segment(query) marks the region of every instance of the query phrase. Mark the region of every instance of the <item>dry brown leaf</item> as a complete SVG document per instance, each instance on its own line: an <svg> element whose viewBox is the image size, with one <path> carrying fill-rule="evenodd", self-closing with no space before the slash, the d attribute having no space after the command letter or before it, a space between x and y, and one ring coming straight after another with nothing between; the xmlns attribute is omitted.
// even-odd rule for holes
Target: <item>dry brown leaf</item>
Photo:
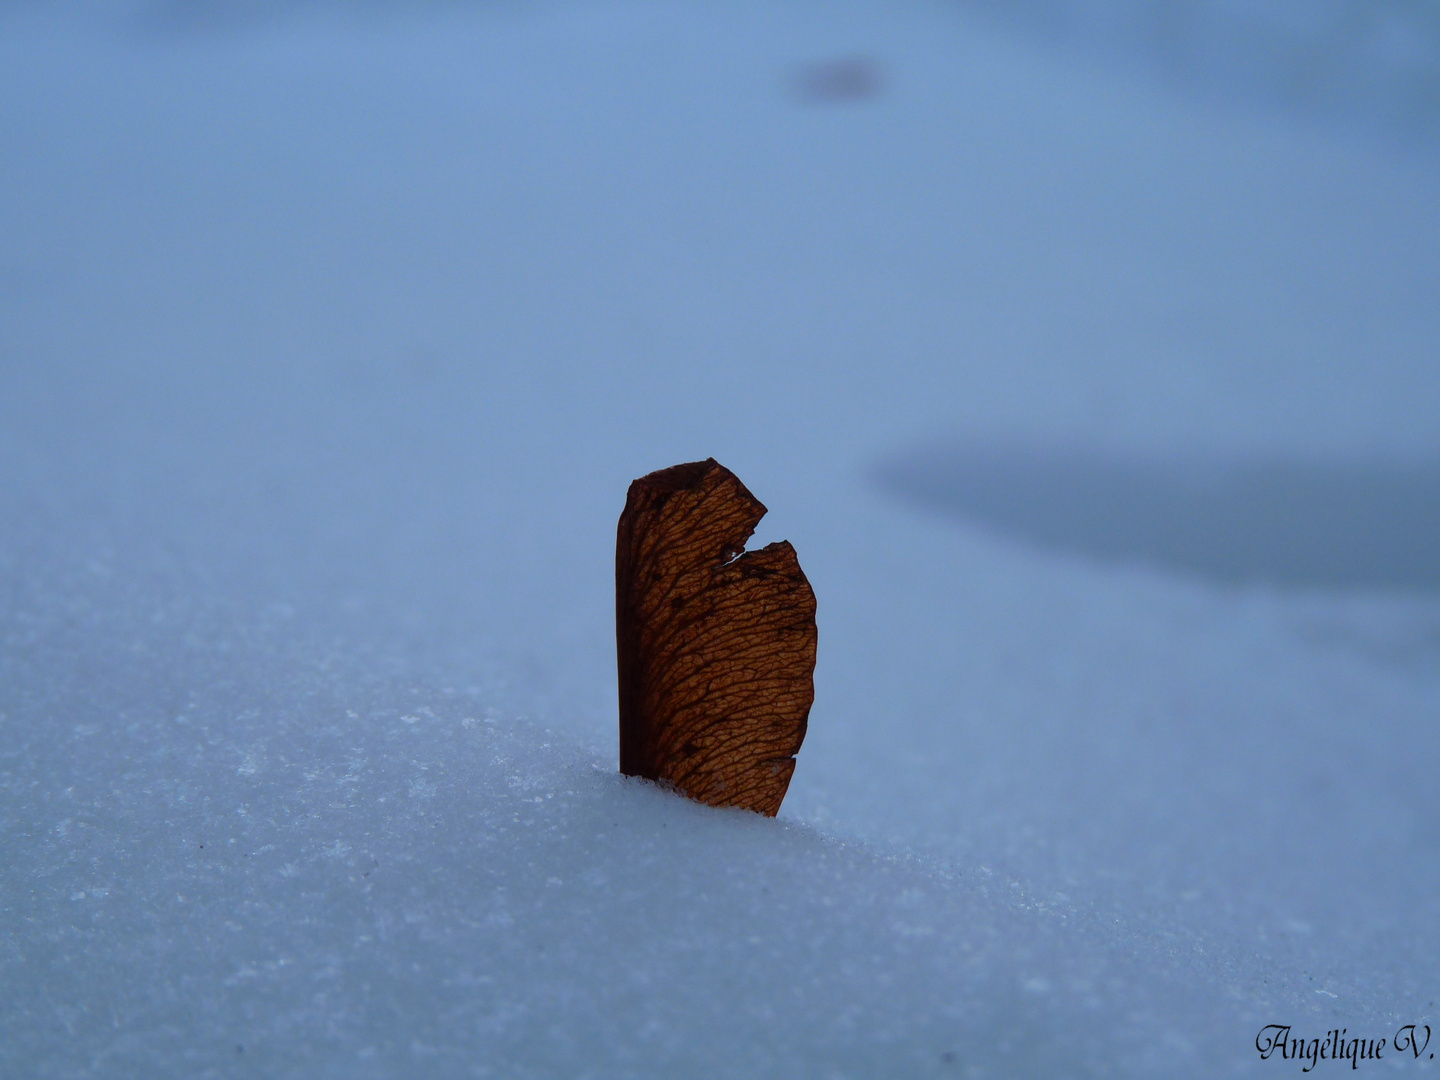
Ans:
<svg viewBox="0 0 1440 1080"><path fill-rule="evenodd" d="M737 806L774 817L788 788L812 703L817 637L814 594L788 541L744 553L744 545L767 510L729 470L710 459L657 471L632 482L618 528L616 563L621 772L671 784L689 797L715 806Z"/></svg>

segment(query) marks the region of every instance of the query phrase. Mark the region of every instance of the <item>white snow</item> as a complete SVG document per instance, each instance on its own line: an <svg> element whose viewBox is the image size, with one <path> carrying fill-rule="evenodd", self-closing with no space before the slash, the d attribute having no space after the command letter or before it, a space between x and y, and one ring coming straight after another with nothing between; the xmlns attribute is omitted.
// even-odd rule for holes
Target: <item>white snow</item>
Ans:
<svg viewBox="0 0 1440 1080"><path fill-rule="evenodd" d="M1191 463L1299 461L1319 492L1380 476L1440 506L1440 140L1351 112L1297 117L1263 95L1221 102L949 4L640 3L8 6L0 19L0 1076L1266 1076L1298 1065L1259 1059L1253 1040L1266 1023L1387 1039L1401 1023L1440 1025L1440 550L1419 553L1388 590L1310 583L1124 561L1047 503L1032 473L1005 473L1028 527L894 480L1019 449L1081 462ZM791 539L819 597L820 654L810 731L780 820L710 809L615 774L613 528L632 477L713 454L772 508L754 542ZM880 92L832 102L796 94L797 73L836 61L868 65ZM1407 88L1438 62L1410 54Z"/></svg>

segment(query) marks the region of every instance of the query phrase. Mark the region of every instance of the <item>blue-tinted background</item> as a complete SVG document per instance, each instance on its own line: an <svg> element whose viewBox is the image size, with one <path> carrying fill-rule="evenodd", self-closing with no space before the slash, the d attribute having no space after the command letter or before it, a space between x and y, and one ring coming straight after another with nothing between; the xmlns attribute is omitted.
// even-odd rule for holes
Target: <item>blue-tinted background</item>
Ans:
<svg viewBox="0 0 1440 1080"><path fill-rule="evenodd" d="M454 3L9 4L0 9L0 1071L21 1075L1208 1076L1273 1072L1253 1046L1263 1024L1391 1038L1399 1023L1435 1023L1440 917L1440 522L1440 12L1433 3L1295 4ZM627 483L648 470L715 455L772 508L755 540L791 539L819 597L820 653L810 731L779 822L698 807L615 775L612 540Z"/></svg>

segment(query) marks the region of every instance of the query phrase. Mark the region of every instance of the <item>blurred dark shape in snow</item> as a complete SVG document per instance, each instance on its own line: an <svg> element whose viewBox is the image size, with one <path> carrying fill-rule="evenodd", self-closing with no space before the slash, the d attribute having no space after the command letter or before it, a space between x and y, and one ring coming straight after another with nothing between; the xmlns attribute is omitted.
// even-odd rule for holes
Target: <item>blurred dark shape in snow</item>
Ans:
<svg viewBox="0 0 1440 1080"><path fill-rule="evenodd" d="M1164 81L1222 99L1267 100L1294 112L1337 118L1424 142L1440 136L1440 3L1435 0L963 0L967 8L983 11L1001 24L1068 47L1136 63Z"/></svg>
<svg viewBox="0 0 1440 1080"><path fill-rule="evenodd" d="M812 103L835 103L862 100L875 96L882 88L883 80L879 65L875 60L862 56L851 56L828 61L806 64L799 69L794 80L794 91L800 100Z"/></svg>
<svg viewBox="0 0 1440 1080"><path fill-rule="evenodd" d="M1139 69L1164 83L1215 98L1276 105L1291 112L1339 120L1411 141L1430 142L1440 135L1440 0L960 0L960 6L1015 32ZM152 32L228 32L308 8L356 13L464 6L464 0L405 5L379 0L105 0L90 9ZM803 100L814 102L858 101L872 96L883 86L877 66L860 56L805 66L793 86Z"/></svg>
<svg viewBox="0 0 1440 1080"><path fill-rule="evenodd" d="M1129 458L1063 448L971 446L890 462L879 473L887 490L917 504L940 509L1040 545L1106 561L1138 563L1224 581L1327 588L1440 589L1440 462L1326 461L1260 457L1222 461Z"/></svg>

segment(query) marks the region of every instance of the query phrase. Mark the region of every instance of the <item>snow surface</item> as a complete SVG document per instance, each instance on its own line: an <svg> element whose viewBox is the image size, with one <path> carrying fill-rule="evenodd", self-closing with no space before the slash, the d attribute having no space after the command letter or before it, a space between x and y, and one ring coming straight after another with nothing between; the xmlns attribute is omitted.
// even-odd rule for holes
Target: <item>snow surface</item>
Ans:
<svg viewBox="0 0 1440 1080"><path fill-rule="evenodd" d="M1048 505L1033 471L1000 472L1025 520L957 496L943 479L1016 448L1075 462L1300 462L1313 483L1409 477L1433 507L1440 446L1440 154L1426 138L1187 94L944 4L672 3L201 5L0 8L0 1076L1232 1076L1298 1069L1255 1053L1261 1025L1379 1037L1440 1016L1440 550L1367 590L1342 575L1296 587L1261 560L1217 576L1205 559L1137 562ZM702 807L615 773L612 530L632 477L712 454L772 508L755 540L792 539L819 598L818 700L780 820ZM865 65L880 92L827 103L796 93L797 74L834 61Z"/></svg>

